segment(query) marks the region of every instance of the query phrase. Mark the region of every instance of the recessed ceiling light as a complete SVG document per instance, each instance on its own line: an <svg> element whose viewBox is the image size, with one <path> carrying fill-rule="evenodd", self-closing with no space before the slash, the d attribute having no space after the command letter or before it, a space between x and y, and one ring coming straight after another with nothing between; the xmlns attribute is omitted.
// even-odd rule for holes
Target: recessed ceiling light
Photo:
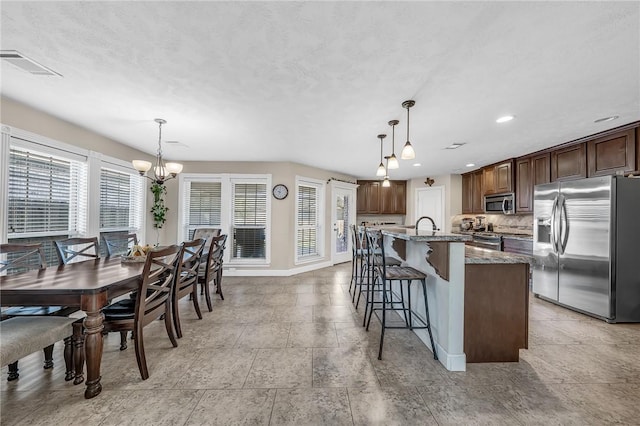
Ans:
<svg viewBox="0 0 640 426"><path fill-rule="evenodd" d="M421 163L414 163L413 166L416 167L420 167L421 165Z"/></svg>
<svg viewBox="0 0 640 426"><path fill-rule="evenodd" d="M444 148L446 149L456 149L466 144L467 143L454 143L450 145L446 147Z"/></svg>
<svg viewBox="0 0 640 426"><path fill-rule="evenodd" d="M512 120L516 117L511 115L507 115L502 117L501 117L496 120L496 123L504 123Z"/></svg>
<svg viewBox="0 0 640 426"><path fill-rule="evenodd" d="M606 117L595 120L594 123L596 123L612 121L619 118L620 117L616 115L614 116Z"/></svg>
<svg viewBox="0 0 640 426"><path fill-rule="evenodd" d="M473 167L476 165L473 163L470 163L466 164L466 167Z"/></svg>

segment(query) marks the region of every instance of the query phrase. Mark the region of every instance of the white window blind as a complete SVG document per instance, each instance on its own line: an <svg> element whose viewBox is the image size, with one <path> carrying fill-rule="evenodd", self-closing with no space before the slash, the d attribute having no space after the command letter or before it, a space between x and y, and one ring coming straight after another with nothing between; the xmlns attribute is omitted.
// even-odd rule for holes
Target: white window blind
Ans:
<svg viewBox="0 0 640 426"><path fill-rule="evenodd" d="M297 194L297 216L296 239L296 253L298 258L318 255L318 227L319 223L318 212L318 188L314 186L310 186L299 184Z"/></svg>
<svg viewBox="0 0 640 426"><path fill-rule="evenodd" d="M100 232L122 231L137 232L142 226L143 185L142 178L134 174L103 167L100 171Z"/></svg>
<svg viewBox="0 0 640 426"><path fill-rule="evenodd" d="M221 227L221 210L222 186L221 182L191 181L186 183L186 196L183 201L184 235L188 236L188 239L192 239L194 231L198 228Z"/></svg>
<svg viewBox="0 0 640 426"><path fill-rule="evenodd" d="M54 235L78 235L83 233L86 227L86 198L87 170L86 163L11 146L10 151L8 193L8 238L36 237Z"/></svg>
<svg viewBox="0 0 640 426"><path fill-rule="evenodd" d="M266 258L266 237L267 215L267 187L266 183L233 183L232 198L232 225L233 235L231 256L235 259L247 259Z"/></svg>

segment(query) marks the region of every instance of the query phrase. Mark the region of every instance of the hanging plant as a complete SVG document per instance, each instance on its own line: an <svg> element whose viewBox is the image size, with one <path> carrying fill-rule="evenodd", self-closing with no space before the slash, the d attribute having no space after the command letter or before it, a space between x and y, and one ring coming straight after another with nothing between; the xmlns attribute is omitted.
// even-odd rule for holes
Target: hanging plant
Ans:
<svg viewBox="0 0 640 426"><path fill-rule="evenodd" d="M166 193L166 187L163 185L155 182L153 182L150 189L153 194L154 198L154 203L150 211L152 212L154 223L154 227L158 229L162 227L166 221L166 213L169 209L165 206L163 197Z"/></svg>

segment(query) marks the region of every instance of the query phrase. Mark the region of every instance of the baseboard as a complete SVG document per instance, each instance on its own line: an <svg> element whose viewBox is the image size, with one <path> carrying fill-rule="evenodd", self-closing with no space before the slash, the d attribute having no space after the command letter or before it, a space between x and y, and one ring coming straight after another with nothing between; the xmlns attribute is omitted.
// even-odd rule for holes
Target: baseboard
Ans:
<svg viewBox="0 0 640 426"><path fill-rule="evenodd" d="M291 276L332 266L331 261L325 261L323 262L310 264L286 270L266 269L244 269L240 266L234 266L224 269L224 275L227 276Z"/></svg>

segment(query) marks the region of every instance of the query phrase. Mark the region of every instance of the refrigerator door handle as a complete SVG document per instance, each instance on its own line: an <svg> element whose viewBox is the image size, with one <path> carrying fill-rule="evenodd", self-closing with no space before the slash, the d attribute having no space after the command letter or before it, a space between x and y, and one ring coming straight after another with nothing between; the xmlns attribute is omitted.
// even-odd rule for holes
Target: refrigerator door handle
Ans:
<svg viewBox="0 0 640 426"><path fill-rule="evenodd" d="M569 228L569 224L567 215L566 200L563 196L560 204L558 207L560 210L560 214L559 223L560 227L559 242L559 250L560 254L564 254L568 240Z"/></svg>
<svg viewBox="0 0 640 426"><path fill-rule="evenodd" d="M557 237L557 233L556 226L557 228L556 214L558 202L558 196L556 196L553 202L551 212L551 241L553 252L557 254L558 250L557 243L558 245Z"/></svg>

